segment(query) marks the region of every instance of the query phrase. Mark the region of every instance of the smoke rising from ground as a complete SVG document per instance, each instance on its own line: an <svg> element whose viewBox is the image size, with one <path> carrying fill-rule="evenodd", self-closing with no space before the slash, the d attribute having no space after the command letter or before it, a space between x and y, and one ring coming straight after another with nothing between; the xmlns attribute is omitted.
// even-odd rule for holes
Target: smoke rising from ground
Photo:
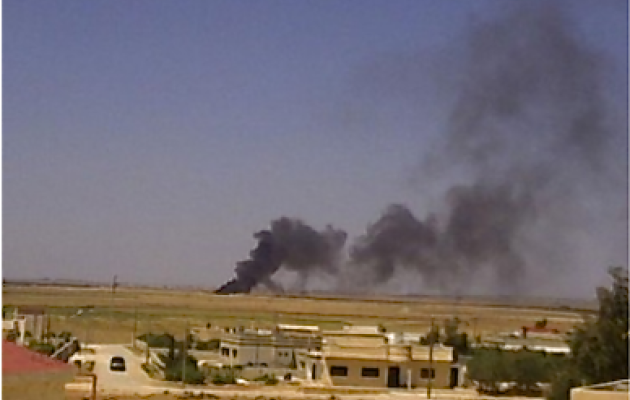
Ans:
<svg viewBox="0 0 630 400"><path fill-rule="evenodd" d="M346 233L329 226L323 231L317 231L300 220L283 217L271 222L271 229L258 232L254 236L258 241L257 247L251 251L249 260L239 262L235 270L236 278L222 286L217 292L222 293L247 293L258 284L263 284L275 291L282 291L281 286L270 278L281 266L287 270L296 271L299 275L301 284L305 285L310 274L325 272L331 274L337 273L337 265L347 237Z"/></svg>
<svg viewBox="0 0 630 400"><path fill-rule="evenodd" d="M624 155L618 148L627 148L624 123L611 118L603 85L601 58L574 36L572 27L556 5L539 5L518 8L504 18L475 26L469 34L456 100L436 150L423 161L420 174L424 180L440 180L454 171L460 179L443 193L443 209L421 220L405 205L391 205L349 248L349 258L340 270L345 279L371 287L386 283L403 270L416 273L426 287L437 287L446 292L459 291L476 275L483 273L493 275L495 292L524 293L535 278L557 276L584 262L586 254L593 249L609 249L606 242L617 233L616 242L625 243L625 229L619 230L618 218L626 218L626 186L617 171L627 169ZM270 276L281 266L300 273L304 280L315 270L335 275L345 238L345 233L331 229L318 232L298 221L283 218L272 223L273 254L267 263L259 262L255 250L251 260L237 266L237 276ZM613 234L603 237L597 233L608 228ZM590 249L583 248L585 237Z"/></svg>

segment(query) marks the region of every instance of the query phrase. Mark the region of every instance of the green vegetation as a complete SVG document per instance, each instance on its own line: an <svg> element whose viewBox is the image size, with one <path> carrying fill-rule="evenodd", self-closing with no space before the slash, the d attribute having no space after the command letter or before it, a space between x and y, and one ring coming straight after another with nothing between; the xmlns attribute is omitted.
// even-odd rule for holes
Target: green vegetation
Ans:
<svg viewBox="0 0 630 400"><path fill-rule="evenodd" d="M234 368L223 368L221 369L215 369L211 375L211 382L216 385L231 384L236 384L236 376Z"/></svg>
<svg viewBox="0 0 630 400"><path fill-rule="evenodd" d="M52 355L55 352L56 348L53 344L49 343L35 341L31 341L28 346L31 349L37 352L44 354L48 356Z"/></svg>
<svg viewBox="0 0 630 400"><path fill-rule="evenodd" d="M629 339L628 306L628 272L624 267L610 268L610 274L614 284L609 288L598 288L597 293L599 308L596 317L587 319L570 334L568 342L572 351L568 357L548 355L538 352L527 351L511 352L498 349L479 349L474 351L472 360L468 364L469 376L479 383L479 392L495 394L501 391L501 383L514 383L511 393L529 395L540 395L541 391L537 383L551 383L551 389L547 397L551 400L568 400L571 387L608 382L627 378L629 373L628 362ZM536 321L536 328L544 328L547 324L547 319Z"/></svg>
<svg viewBox="0 0 630 400"><path fill-rule="evenodd" d="M455 354L455 359L459 354L463 355L468 354L470 349L469 344L468 336L466 332L459 332L459 328L461 321L456 317L450 320L446 320L444 325L445 339L443 343L448 346L453 347Z"/></svg>
<svg viewBox="0 0 630 400"><path fill-rule="evenodd" d="M498 349L478 349L473 352L473 357L468 364L468 372L471 379L479 383L478 390L482 393L495 395L506 391L500 384L507 383L513 384L509 391L512 394L541 396L541 389L538 383L550 383L556 370L563 367L566 361L566 357L562 355L554 355L535 351L523 350L515 352L502 350Z"/></svg>
<svg viewBox="0 0 630 400"><path fill-rule="evenodd" d="M445 345L453 347L455 360L460 355L465 355L469 353L470 349L468 335L466 332L459 332L459 326L463 323L456 317L452 319L448 319L444 321L444 335L440 335L440 326L436 324L433 325L427 336L420 339L420 344L424 345L428 345L432 343L441 343Z"/></svg>
<svg viewBox="0 0 630 400"><path fill-rule="evenodd" d="M569 398L570 388L582 385L590 385L629 378L628 359L629 341L628 300L628 268L616 267L610 269L609 273L613 281L611 288L597 288L597 294L599 305L599 310L595 318L585 320L583 324L579 325L571 335L569 341L571 349L570 361L556 373L552 383L552 389L548 397L552 400L564 400Z"/></svg>
<svg viewBox="0 0 630 400"><path fill-rule="evenodd" d="M197 361L194 357L188 356L187 355L184 363L180 354L178 357L166 360L165 376L165 380L170 381L182 381L182 375L184 375L185 383L194 384L200 384L204 383L205 378L202 372L198 370ZM185 375L183 373L185 368Z"/></svg>
<svg viewBox="0 0 630 400"><path fill-rule="evenodd" d="M6 340L10 342L15 342L19 336L19 331L12 329L7 333Z"/></svg>
<svg viewBox="0 0 630 400"><path fill-rule="evenodd" d="M266 374L253 379L254 381L263 382L267 385L277 385L279 381L274 374Z"/></svg>
<svg viewBox="0 0 630 400"><path fill-rule="evenodd" d="M159 334L150 333L146 333L137 337L137 339L146 343L151 347L156 348L169 348L174 345L175 340L173 335L167 333Z"/></svg>

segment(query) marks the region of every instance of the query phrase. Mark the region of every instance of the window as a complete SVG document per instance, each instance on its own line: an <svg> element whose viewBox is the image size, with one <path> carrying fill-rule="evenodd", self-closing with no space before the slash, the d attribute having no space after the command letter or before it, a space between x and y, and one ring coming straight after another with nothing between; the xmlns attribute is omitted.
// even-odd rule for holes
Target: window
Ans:
<svg viewBox="0 0 630 400"><path fill-rule="evenodd" d="M306 366L305 362L301 361L300 363L301 369L305 369L306 367Z"/></svg>
<svg viewBox="0 0 630 400"><path fill-rule="evenodd" d="M429 369L427 368L422 368L420 372L420 375L422 379L428 379L429 377ZM434 379L435 377L435 369L432 368L431 371L431 378Z"/></svg>
<svg viewBox="0 0 630 400"><path fill-rule="evenodd" d="M224 356L229 356L230 352L229 348L222 348L221 350L221 354Z"/></svg>
<svg viewBox="0 0 630 400"><path fill-rule="evenodd" d="M237 356L237 351L238 350L234 349L232 351L232 356L235 357Z"/></svg>
<svg viewBox="0 0 630 400"><path fill-rule="evenodd" d="M366 367L362 368L362 377L379 377L379 368L375 368Z"/></svg>
<svg viewBox="0 0 630 400"><path fill-rule="evenodd" d="M344 366L331 366L330 371L330 375L333 376L347 376L348 374L348 368Z"/></svg>

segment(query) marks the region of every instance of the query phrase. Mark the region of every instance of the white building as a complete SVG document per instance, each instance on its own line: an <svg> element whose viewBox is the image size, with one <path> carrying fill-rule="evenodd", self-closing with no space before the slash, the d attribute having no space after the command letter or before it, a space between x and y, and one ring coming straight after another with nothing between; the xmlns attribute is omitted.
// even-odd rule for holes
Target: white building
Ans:
<svg viewBox="0 0 630 400"><path fill-rule="evenodd" d="M296 354L299 349L308 351L321 349L322 339L319 327L315 326L279 325L273 330L249 329L236 329L225 332L220 336L221 343L220 352L226 364L231 365L274 367L283 367L296 368Z"/></svg>

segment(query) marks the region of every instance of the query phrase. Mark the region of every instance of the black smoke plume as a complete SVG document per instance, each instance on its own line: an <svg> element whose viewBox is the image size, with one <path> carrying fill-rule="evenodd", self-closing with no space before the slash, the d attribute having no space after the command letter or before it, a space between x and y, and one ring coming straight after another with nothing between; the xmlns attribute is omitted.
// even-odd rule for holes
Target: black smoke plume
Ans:
<svg viewBox="0 0 630 400"><path fill-rule="evenodd" d="M259 282L274 287L271 277L279 268L297 271L304 282L316 270L338 275L350 286L374 287L394 280L400 271L421 277L422 287L437 288L443 293L459 292L481 275L494 277L484 292L521 294L554 280L572 288L570 280L577 268L606 267L607 260L625 260L627 211L626 121L614 118L603 72L605 58L589 49L557 4L537 3L518 7L499 19L475 25L466 36L465 54L459 56L456 67L443 69L458 72L445 87L456 89L453 105L440 138L422 164L419 181L429 187L436 181L446 186L439 205L426 218L419 218L405 205L391 205L349 249L349 259L337 267L346 234L332 228L318 232L299 221L285 218L274 221L270 230L258 235L259 245L251 254L251 259L238 264L235 279L222 288L219 292L247 292ZM400 79L424 79L385 71L379 84L395 88L422 86L413 81L406 85ZM396 66L393 70L413 71L413 65ZM590 256L594 252L606 258Z"/></svg>
<svg viewBox="0 0 630 400"><path fill-rule="evenodd" d="M490 269L498 277L500 285L507 285L513 288L524 272L524 262L516 248L515 239L525 219L533 216L524 211L530 209L530 199L527 193L517 193L513 186L494 187L480 184L473 186L459 186L451 188L446 197L451 212L442 227L437 218L431 215L424 220L417 219L405 205L391 205L375 223L369 226L366 234L360 237L351 250L350 270L363 271L363 280L372 285L389 281L400 268L418 272L423 279L425 286L436 287L443 291L452 291L452 282L460 282L483 269Z"/></svg>
<svg viewBox="0 0 630 400"><path fill-rule="evenodd" d="M258 245L250 254L250 259L238 263L235 270L236 277L217 290L218 294L239 293L248 293L258 284L265 285L276 292L282 291L282 287L271 279L280 267L297 272L303 285L311 274L323 272L333 274L337 272L337 265L346 240L346 233L329 226L324 230L320 232L299 220L284 217L271 222L271 229L259 232L253 236L258 240Z"/></svg>
<svg viewBox="0 0 630 400"><path fill-rule="evenodd" d="M590 50L572 34L572 26L556 5L521 6L506 17L477 26L470 33L458 83L459 90L439 145L423 164L421 174L425 181L443 181L454 172L461 180L444 193L441 218L431 216L421 221L402 205L391 206L359 239L350 252L349 275L364 277L371 284L387 282L401 270L416 271L428 287L437 287L445 291L459 290L481 272L494 277L493 285L497 292L518 293L531 290L532 274L551 278L578 266L589 250L583 249L577 233L587 238L590 231L601 230L607 221L623 243L625 230L604 217L613 210L622 221L627 206L626 187L622 179L615 182L615 170L626 170L623 152L615 154L614 145L624 150L626 126L612 119L602 85L602 57ZM606 238L590 233L589 248L605 247Z"/></svg>

